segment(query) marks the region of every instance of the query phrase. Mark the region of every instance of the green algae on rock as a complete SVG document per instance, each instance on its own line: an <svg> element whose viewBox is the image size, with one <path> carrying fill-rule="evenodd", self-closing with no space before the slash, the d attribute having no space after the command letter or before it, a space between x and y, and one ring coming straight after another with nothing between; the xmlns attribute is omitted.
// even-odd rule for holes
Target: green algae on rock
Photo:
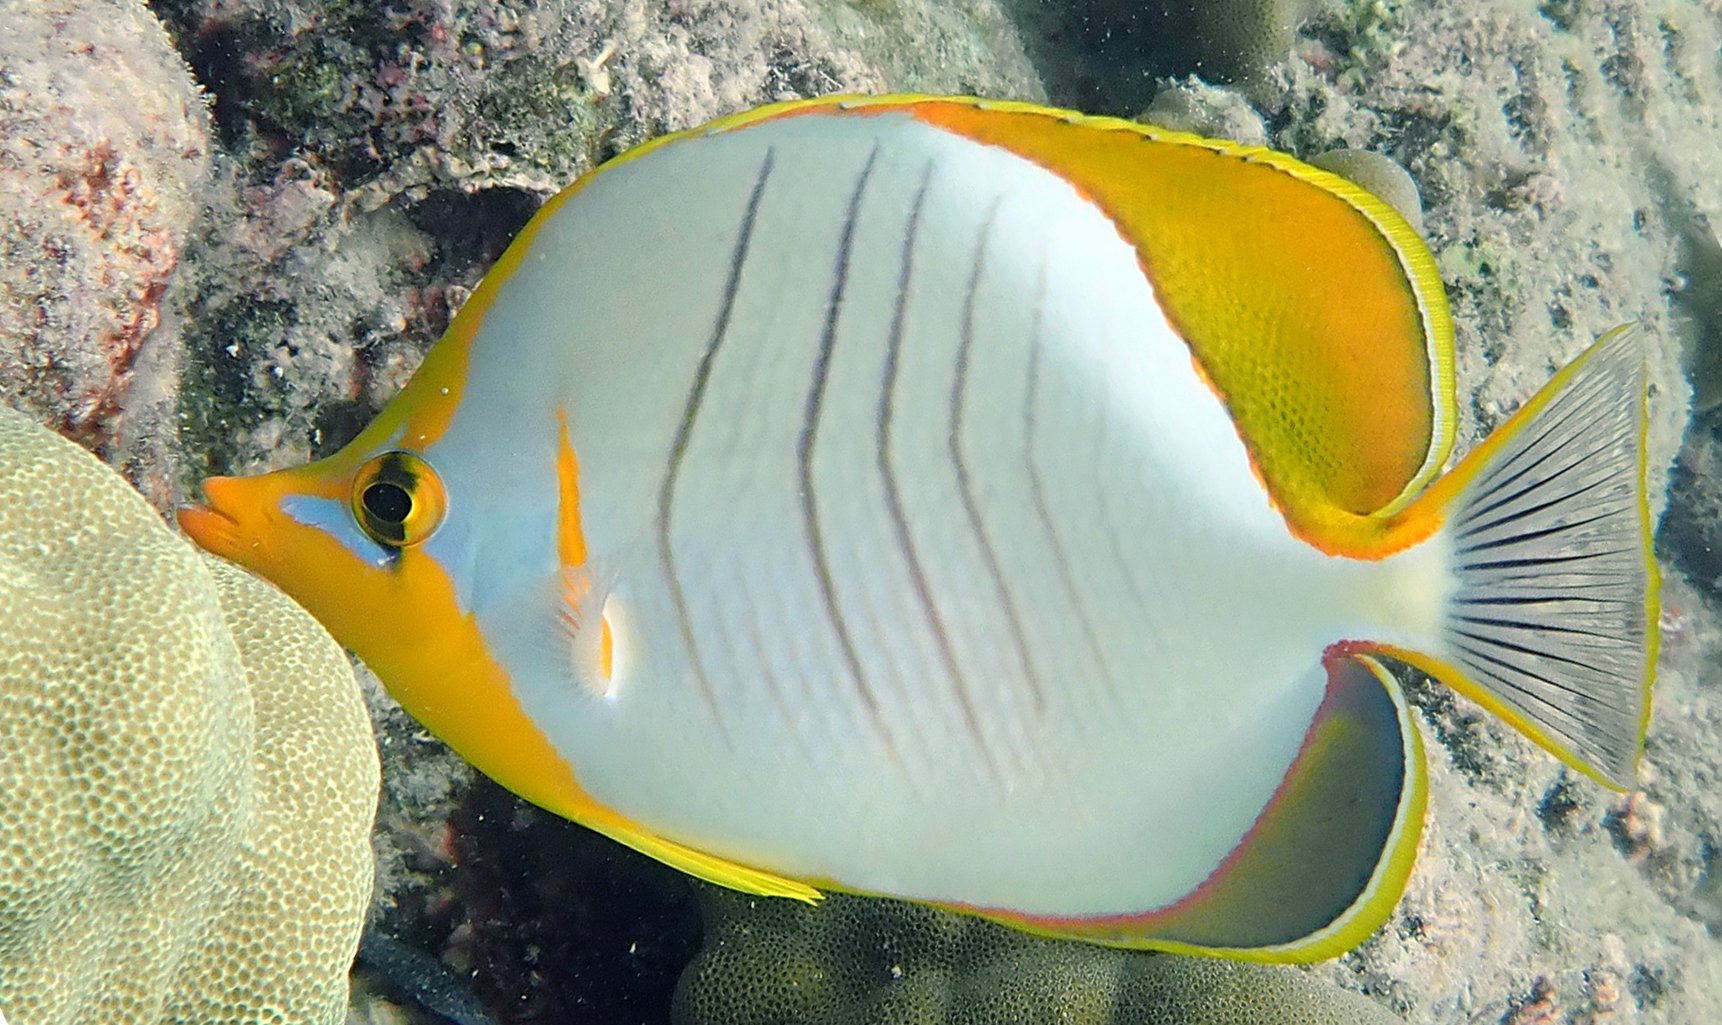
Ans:
<svg viewBox="0 0 1722 1025"><path fill-rule="evenodd" d="M1366 998L1315 979L1298 969L1170 955L1137 953L1032 937L982 920L899 901L834 894L815 906L757 899L701 885L706 922L705 946L678 985L672 1016L675 1025L1133 1025L1400 1025L1401 1020Z"/></svg>
<svg viewBox="0 0 1722 1025"><path fill-rule="evenodd" d="M0 406L0 752L0 1004L16 1025L195 1022L199 1025L334 1025L346 1015L347 975L373 880L369 839L377 792L377 755L347 658L322 629L278 591L227 564L204 557L169 529L124 481L79 447Z"/></svg>

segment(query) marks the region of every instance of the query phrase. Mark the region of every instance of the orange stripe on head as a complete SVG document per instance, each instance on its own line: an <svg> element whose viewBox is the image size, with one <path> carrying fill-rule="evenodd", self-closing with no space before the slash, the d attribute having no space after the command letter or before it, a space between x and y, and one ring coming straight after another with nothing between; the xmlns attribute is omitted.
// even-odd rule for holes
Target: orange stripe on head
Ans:
<svg viewBox="0 0 1722 1025"><path fill-rule="evenodd" d="M579 508L579 465L571 440L566 410L558 409L557 415L560 431L557 459L558 499L558 518L557 529L559 561L564 568L580 566L586 562L587 555Z"/></svg>
<svg viewBox="0 0 1722 1025"><path fill-rule="evenodd" d="M180 520L199 543L277 583L375 671L401 706L454 750L510 790L541 807L620 837L649 838L650 832L593 799L517 699L508 673L492 654L475 617L463 609L456 586L440 562L422 547L400 548L384 566L368 561L328 532L296 521L282 511L281 499L289 495L326 499L345 507L349 482L339 475L313 473L321 464L250 478L215 478L206 484L208 507L183 509Z"/></svg>
<svg viewBox="0 0 1722 1025"><path fill-rule="evenodd" d="M578 459L572 443L566 410L558 409L557 416L560 429L557 460L558 497L557 518L558 556L567 580L567 571L586 566L588 556L580 512L579 471ZM611 626L607 618L601 621L598 670L605 681L613 677L614 640ZM576 607L584 594L566 593L564 599L570 609ZM582 586L591 587L589 576L579 576ZM581 624L569 623L576 630Z"/></svg>

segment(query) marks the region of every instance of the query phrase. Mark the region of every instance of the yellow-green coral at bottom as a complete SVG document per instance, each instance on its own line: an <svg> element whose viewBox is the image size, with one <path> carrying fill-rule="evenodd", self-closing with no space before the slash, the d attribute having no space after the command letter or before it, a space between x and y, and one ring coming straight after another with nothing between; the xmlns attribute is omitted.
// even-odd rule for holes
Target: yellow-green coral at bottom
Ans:
<svg viewBox="0 0 1722 1025"><path fill-rule="evenodd" d="M176 1022L200 1025L333 1025L345 1017L348 970L363 922L373 874L369 837L378 790L378 757L355 680L343 652L309 616L270 586L192 549L114 472L74 445L0 406L0 1009L12 1025Z"/></svg>
<svg viewBox="0 0 1722 1025"><path fill-rule="evenodd" d="M680 980L673 1010L674 1025L1198 1025L1403 1025L1401 1020L1364 997L1322 983L1296 968L1124 951L1029 936L980 919L896 901L832 894L816 906L758 899L702 887L707 923L704 949Z"/></svg>

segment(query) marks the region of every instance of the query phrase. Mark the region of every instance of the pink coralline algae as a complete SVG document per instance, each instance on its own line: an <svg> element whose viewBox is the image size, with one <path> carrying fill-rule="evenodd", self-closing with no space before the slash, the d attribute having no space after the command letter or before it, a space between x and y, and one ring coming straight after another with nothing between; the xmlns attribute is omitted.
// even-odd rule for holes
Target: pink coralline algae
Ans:
<svg viewBox="0 0 1722 1025"><path fill-rule="evenodd" d="M208 117L195 85L158 24L142 7L58 1L16 8L0 43L0 62L9 72L0 82L0 257L0 367L11 403L98 451L115 454L140 376L158 380L157 401L171 392L171 373L150 374L151 367L171 367L173 338L161 331L162 300L198 208L195 194L208 169Z"/></svg>

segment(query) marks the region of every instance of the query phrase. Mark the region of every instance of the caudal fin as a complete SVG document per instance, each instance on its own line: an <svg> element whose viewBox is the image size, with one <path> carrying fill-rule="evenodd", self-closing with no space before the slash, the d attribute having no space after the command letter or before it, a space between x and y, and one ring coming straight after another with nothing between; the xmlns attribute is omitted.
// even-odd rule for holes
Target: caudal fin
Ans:
<svg viewBox="0 0 1722 1025"><path fill-rule="evenodd" d="M1484 704L1572 766L1615 788L1632 786L1646 726L1658 638L1657 580L1645 487L1646 371L1641 341L1629 326L1609 332L1563 371L1439 484L1457 586L1447 609L1437 661L1410 655L1411 660Z"/></svg>

